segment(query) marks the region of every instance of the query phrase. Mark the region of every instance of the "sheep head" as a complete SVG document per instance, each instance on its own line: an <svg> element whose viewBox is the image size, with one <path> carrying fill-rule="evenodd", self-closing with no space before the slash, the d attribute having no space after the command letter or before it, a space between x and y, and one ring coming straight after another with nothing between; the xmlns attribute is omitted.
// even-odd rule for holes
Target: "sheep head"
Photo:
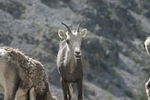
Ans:
<svg viewBox="0 0 150 100"><path fill-rule="evenodd" d="M59 29L58 34L60 38L65 40L67 45L67 50L68 50L74 53L74 55L76 58L80 58L82 54L80 47L81 47L83 37L85 37L87 33L87 29L84 29L80 32L79 33L80 23L78 25L76 30L74 31L73 29L71 32L71 30L66 24L62 23L67 29L69 31L65 32L63 31L65 30L60 30Z"/></svg>

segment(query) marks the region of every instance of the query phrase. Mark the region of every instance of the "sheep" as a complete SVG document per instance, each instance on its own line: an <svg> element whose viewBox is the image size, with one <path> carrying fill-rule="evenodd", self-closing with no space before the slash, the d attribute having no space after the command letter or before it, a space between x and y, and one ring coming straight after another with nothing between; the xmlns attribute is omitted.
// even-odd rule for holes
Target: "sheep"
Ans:
<svg viewBox="0 0 150 100"><path fill-rule="evenodd" d="M150 37L149 37L145 40L144 45L144 46L146 50L148 55L150 56Z"/></svg>
<svg viewBox="0 0 150 100"><path fill-rule="evenodd" d="M4 100L57 100L57 98L51 95L51 93L49 87L48 77L45 71L43 66L40 62L29 57L25 55L20 51L19 50L8 47L0 47L0 83L3 87L4 91L2 91L4 94L5 95Z"/></svg>
<svg viewBox="0 0 150 100"><path fill-rule="evenodd" d="M57 68L59 73L61 77L61 82L63 93L63 100L71 100L72 96L72 90L71 83L77 83L78 96L78 100L83 100L82 90L83 74L83 55L80 49L80 45L81 47L83 37L85 37L87 33L87 29L83 29L80 33L79 30L80 24L78 24L76 31L71 31L71 30L66 24L62 23L68 30L69 31L65 33L63 30L59 30L58 33L58 35L61 39L59 44L59 48L57 56Z"/></svg>
<svg viewBox="0 0 150 100"><path fill-rule="evenodd" d="M144 45L144 46L148 55L150 56L150 37L149 37L145 40ZM150 100L150 79L146 82L145 86L148 99L149 100Z"/></svg>
<svg viewBox="0 0 150 100"><path fill-rule="evenodd" d="M148 97L148 100L150 100L150 78L146 83L145 85L147 97Z"/></svg>

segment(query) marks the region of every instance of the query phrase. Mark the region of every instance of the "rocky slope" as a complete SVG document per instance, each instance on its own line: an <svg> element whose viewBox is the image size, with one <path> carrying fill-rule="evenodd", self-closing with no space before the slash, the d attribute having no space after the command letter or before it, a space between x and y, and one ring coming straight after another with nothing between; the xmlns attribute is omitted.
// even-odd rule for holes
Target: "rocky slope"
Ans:
<svg viewBox="0 0 150 100"><path fill-rule="evenodd" d="M61 22L68 24L74 30L79 22L82 22L81 28L88 28L88 34L83 43L82 48L85 56L84 79L83 87L85 100L145 100L147 99L144 86L149 77L149 71L150 59L147 55L143 47L143 43L149 34L150 30L150 1L148 0L81 0L13 0L0 0L0 46L7 46L17 48L29 56L42 62L49 76L49 80L51 84L50 88L53 95L56 95L59 99L62 98L62 92L59 80L59 75L56 68L56 57L58 49L59 38L56 32L60 29L66 30L62 24L61 26ZM74 92L73 100L77 98L77 93L76 88L73 84Z"/></svg>

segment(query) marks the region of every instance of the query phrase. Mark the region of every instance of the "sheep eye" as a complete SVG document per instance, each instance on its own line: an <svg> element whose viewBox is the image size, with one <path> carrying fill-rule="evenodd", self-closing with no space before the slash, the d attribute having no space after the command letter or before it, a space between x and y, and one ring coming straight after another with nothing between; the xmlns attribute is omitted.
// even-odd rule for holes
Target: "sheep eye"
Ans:
<svg viewBox="0 0 150 100"><path fill-rule="evenodd" d="M70 42L67 38L66 42L69 44L70 44Z"/></svg>

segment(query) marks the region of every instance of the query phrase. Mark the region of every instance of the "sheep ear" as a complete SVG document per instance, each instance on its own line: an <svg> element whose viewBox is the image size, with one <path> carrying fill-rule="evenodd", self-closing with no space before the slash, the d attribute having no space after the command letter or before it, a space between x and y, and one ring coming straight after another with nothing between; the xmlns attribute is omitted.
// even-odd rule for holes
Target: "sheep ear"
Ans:
<svg viewBox="0 0 150 100"><path fill-rule="evenodd" d="M63 39L66 39L67 36L63 30L59 30L58 32L58 36Z"/></svg>
<svg viewBox="0 0 150 100"><path fill-rule="evenodd" d="M85 37L87 33L87 29L84 29L79 33L83 36L81 37Z"/></svg>

